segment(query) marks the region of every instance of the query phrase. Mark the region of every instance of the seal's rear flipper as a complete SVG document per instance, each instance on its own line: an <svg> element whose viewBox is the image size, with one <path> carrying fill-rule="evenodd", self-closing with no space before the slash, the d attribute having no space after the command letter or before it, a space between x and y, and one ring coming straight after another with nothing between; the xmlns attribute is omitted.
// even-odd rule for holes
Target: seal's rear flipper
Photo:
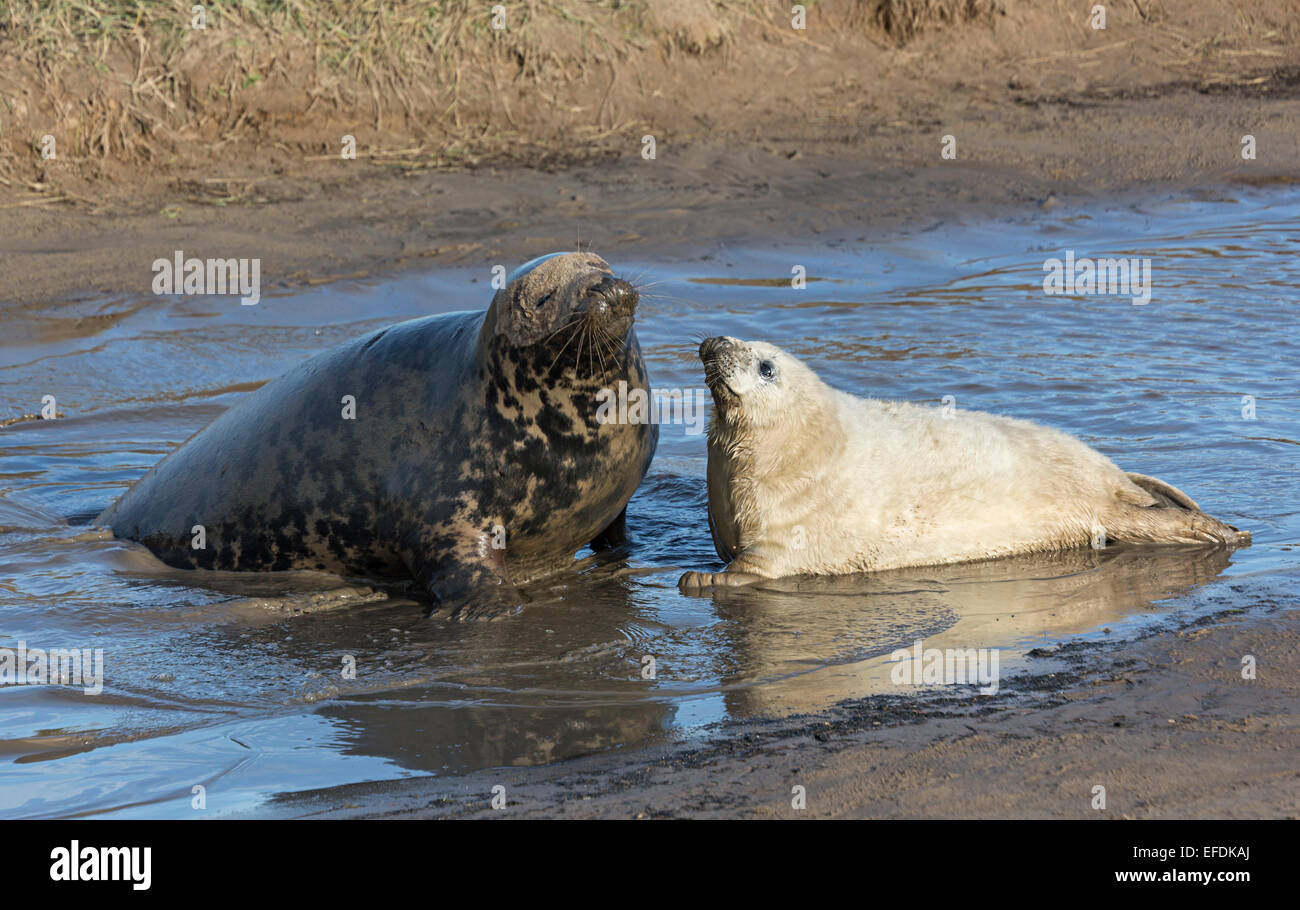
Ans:
<svg viewBox="0 0 1300 910"><path fill-rule="evenodd" d="M1122 505L1118 513L1110 518L1105 529L1108 539L1133 543L1165 543L1198 544L1213 543L1239 546L1250 545L1251 535L1208 515L1185 493L1170 484L1142 474L1127 473L1133 486L1115 492Z"/></svg>

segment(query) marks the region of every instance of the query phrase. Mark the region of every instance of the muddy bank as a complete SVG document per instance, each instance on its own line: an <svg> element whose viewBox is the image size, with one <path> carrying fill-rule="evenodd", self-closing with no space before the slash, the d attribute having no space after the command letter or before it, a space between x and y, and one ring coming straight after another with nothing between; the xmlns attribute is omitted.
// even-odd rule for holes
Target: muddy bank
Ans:
<svg viewBox="0 0 1300 910"><path fill-rule="evenodd" d="M584 758L545 767L508 769L444 780L425 778L285 796L268 811L290 817L594 817L971 818L1295 818L1300 811L1300 775L1293 760L1300 746L1300 638L1293 598L1297 577L1247 579L1207 595L1207 603L1229 604L1246 592L1245 602L1126 642L1076 643L1039 655L1039 667L1005 682L997 697L948 693L917 699L878 697L844 703L825 713L727 726L705 745L687 743ZM505 785L509 803L503 811L488 806L494 785ZM1241 670L1244 655L1256 658L1257 679L1243 680ZM806 787L807 808L791 808L793 786ZM1093 786L1106 787L1106 809L1093 809Z"/></svg>
<svg viewBox="0 0 1300 910"><path fill-rule="evenodd" d="M804 30L750 14L745 4L682 4L688 25L652 26L649 37L623 36L623 20L606 22L601 53L557 43L548 61L529 70L509 56L484 58L481 91L457 102L457 120L423 115L418 103L386 118L366 106L367 91L327 92L287 64L234 93L217 125L143 133L136 143L84 148L65 141L53 161L38 155L42 136L94 126L69 83L39 83L40 69L6 68L0 137L9 144L0 178L0 299L16 302L149 292L152 261L179 248L203 257L260 257L267 289L377 271L429 268L441 263L508 263L583 243L610 255L650 248L687 255L732 241L898 231L1113 193L1167 193L1240 182L1257 185L1300 178L1300 45L1293 5L1279 0L1241 4L1198 0L1177 4L1114 5L1104 31L1053 2L1006 2L996 14L928 21L891 34L863 3L820 5ZM461 129L491 139L486 147L451 160L444 153ZM341 160L333 146L344 132L358 136L357 160ZM183 61L195 86L204 70L201 41ZM105 77L91 92L110 111L117 83ZM169 116L215 117L193 99ZM655 159L641 157L645 135L656 137ZM1242 159L1242 138L1254 136L1255 158Z"/></svg>

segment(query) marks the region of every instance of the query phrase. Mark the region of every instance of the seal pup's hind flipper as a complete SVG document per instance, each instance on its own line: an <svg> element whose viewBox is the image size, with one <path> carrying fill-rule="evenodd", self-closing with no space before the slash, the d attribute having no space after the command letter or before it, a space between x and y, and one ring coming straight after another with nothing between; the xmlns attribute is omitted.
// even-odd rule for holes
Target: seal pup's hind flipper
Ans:
<svg viewBox="0 0 1300 910"><path fill-rule="evenodd" d="M1202 511L1197 503L1181 490L1159 479L1133 472L1126 472L1128 478L1134 484L1156 499L1158 503L1164 507L1180 508L1198 512Z"/></svg>
<svg viewBox="0 0 1300 910"><path fill-rule="evenodd" d="M1117 513L1110 518L1105 529L1108 539L1133 543L1152 543L1250 545L1251 535L1208 515L1183 491L1159 479L1128 471L1127 477L1133 486L1116 490L1116 496L1121 504Z"/></svg>

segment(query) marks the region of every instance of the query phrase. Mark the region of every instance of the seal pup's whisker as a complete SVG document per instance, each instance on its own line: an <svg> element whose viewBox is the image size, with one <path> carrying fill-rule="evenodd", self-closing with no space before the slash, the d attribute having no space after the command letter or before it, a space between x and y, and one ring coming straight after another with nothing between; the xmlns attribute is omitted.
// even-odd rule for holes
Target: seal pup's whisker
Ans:
<svg viewBox="0 0 1300 910"><path fill-rule="evenodd" d="M575 368L580 368L582 360L582 356L587 340L590 322L585 318L581 320L578 332L579 342L575 358ZM590 375L590 368L588 372Z"/></svg>
<svg viewBox="0 0 1300 910"><path fill-rule="evenodd" d="M643 268L633 273L629 274L625 273L622 278L635 288L639 289L639 283L649 272L648 268Z"/></svg>
<svg viewBox="0 0 1300 910"><path fill-rule="evenodd" d="M595 371L595 327L594 322L588 322L587 329L588 355L588 376L594 379L599 378Z"/></svg>
<svg viewBox="0 0 1300 910"><path fill-rule="evenodd" d="M626 339L620 339L614 335L608 327L604 325L598 325L598 334L606 343L606 349L612 351L617 350L621 351L626 344Z"/></svg>
<svg viewBox="0 0 1300 910"><path fill-rule="evenodd" d="M595 371L596 339L595 324L589 324L588 335L588 346L589 344L588 355L589 373L593 378L597 375Z"/></svg>
<svg viewBox="0 0 1300 910"><path fill-rule="evenodd" d="M604 355L606 351L606 346L605 337L607 333L603 325L598 322L593 321L591 335L592 347L594 350L597 358L600 362L601 371L598 375L603 378L607 371Z"/></svg>

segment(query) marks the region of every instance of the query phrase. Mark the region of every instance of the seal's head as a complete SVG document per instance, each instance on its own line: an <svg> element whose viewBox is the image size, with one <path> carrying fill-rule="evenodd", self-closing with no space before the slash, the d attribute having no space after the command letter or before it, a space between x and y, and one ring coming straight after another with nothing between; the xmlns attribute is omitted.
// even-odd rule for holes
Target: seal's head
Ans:
<svg viewBox="0 0 1300 910"><path fill-rule="evenodd" d="M558 352L576 336L598 350L623 346L632 327L638 294L628 282L613 275L609 266L602 258L593 254L575 252L550 254L531 261L515 270L493 300L495 334L517 349L544 345ZM576 342L569 346L576 351L580 347Z"/></svg>
<svg viewBox="0 0 1300 910"><path fill-rule="evenodd" d="M706 382L712 394L718 419L728 424L750 428L771 427L789 424L823 409L826 391L820 379L800 361L785 351L768 343L720 336L705 339L700 345L699 354L705 369Z"/></svg>

